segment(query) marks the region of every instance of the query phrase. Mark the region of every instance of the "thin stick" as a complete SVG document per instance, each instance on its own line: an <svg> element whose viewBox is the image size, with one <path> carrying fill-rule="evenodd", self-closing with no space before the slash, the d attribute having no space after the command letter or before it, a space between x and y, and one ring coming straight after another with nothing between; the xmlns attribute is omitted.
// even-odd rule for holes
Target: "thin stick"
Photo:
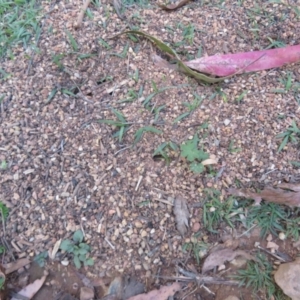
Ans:
<svg viewBox="0 0 300 300"><path fill-rule="evenodd" d="M74 25L75 30L76 29L79 29L82 23L85 12L87 9L91 1L92 0L86 0L83 5L78 16L77 20Z"/></svg>

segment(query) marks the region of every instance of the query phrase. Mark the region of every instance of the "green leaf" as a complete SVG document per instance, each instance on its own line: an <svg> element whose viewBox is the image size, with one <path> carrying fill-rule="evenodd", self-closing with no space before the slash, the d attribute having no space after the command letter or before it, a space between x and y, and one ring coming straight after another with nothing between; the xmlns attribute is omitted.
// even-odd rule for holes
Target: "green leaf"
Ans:
<svg viewBox="0 0 300 300"><path fill-rule="evenodd" d="M94 264L94 260L91 258L87 258L89 259L85 260L84 265L87 266L93 266Z"/></svg>
<svg viewBox="0 0 300 300"><path fill-rule="evenodd" d="M177 144L171 141L169 144L172 150L177 151L178 149L178 148Z"/></svg>
<svg viewBox="0 0 300 300"><path fill-rule="evenodd" d="M73 235L73 239L75 243L80 243L83 241L84 235L83 237L83 232L81 230L77 230Z"/></svg>
<svg viewBox="0 0 300 300"><path fill-rule="evenodd" d="M82 255L86 255L88 252L88 250L83 248L81 248L78 250L78 254Z"/></svg>
<svg viewBox="0 0 300 300"><path fill-rule="evenodd" d="M160 145L158 147L154 152L152 156L154 157L155 156L158 154L162 154L161 153L163 150L168 144L169 143L165 142Z"/></svg>
<svg viewBox="0 0 300 300"><path fill-rule="evenodd" d="M277 153L278 151L278 153L282 151L282 150L286 145L288 141L289 137L289 135L287 135L282 142L279 147Z"/></svg>
<svg viewBox="0 0 300 300"><path fill-rule="evenodd" d="M104 123L110 125L116 126L118 127L125 126L126 124L125 122L125 124L121 122L113 120L108 120L102 119L97 121L100 123Z"/></svg>
<svg viewBox="0 0 300 300"><path fill-rule="evenodd" d="M70 240L66 239L68 240L63 240L60 245L60 249L69 253L73 252L74 248L74 245Z"/></svg>
<svg viewBox="0 0 300 300"><path fill-rule="evenodd" d="M80 261L83 262L87 261L86 260L86 254L81 254L78 256Z"/></svg>
<svg viewBox="0 0 300 300"><path fill-rule="evenodd" d="M79 49L78 45L76 41L70 32L66 30L66 33L68 37L70 43L73 49L73 51L77 52Z"/></svg>
<svg viewBox="0 0 300 300"><path fill-rule="evenodd" d="M126 124L127 122L123 114L119 111L117 109L111 108L112 111L121 122Z"/></svg>
<svg viewBox="0 0 300 300"><path fill-rule="evenodd" d="M204 165L202 163L198 163L194 161L190 166L190 169L195 173L202 173L205 169Z"/></svg>
<svg viewBox="0 0 300 300"><path fill-rule="evenodd" d="M49 104L55 96L58 91L58 90L59 89L56 88L52 89L52 90L49 95L46 101L46 104Z"/></svg>
<svg viewBox="0 0 300 300"><path fill-rule="evenodd" d="M3 170L7 169L8 164L7 163L5 160L2 160L0 164L0 169Z"/></svg>
<svg viewBox="0 0 300 300"><path fill-rule="evenodd" d="M84 243L80 243L79 246L79 248L84 249L88 251L90 251L90 246L88 244Z"/></svg>
<svg viewBox="0 0 300 300"><path fill-rule="evenodd" d="M173 122L173 124L177 124L176 123L190 115L190 112L186 112L182 114L176 118Z"/></svg>
<svg viewBox="0 0 300 300"><path fill-rule="evenodd" d="M181 145L181 156L186 158L187 160L191 162L195 160L204 160L208 158L209 158L209 154L203 151L198 149L198 144L199 140L197 136L198 135L194 135L193 139L188 141Z"/></svg>
<svg viewBox="0 0 300 300"><path fill-rule="evenodd" d="M156 127L149 126L145 126L147 127L143 127L137 130L136 134L135 132L135 136L134 145L135 145L139 142L142 137L142 136L144 133L145 132L151 132L157 134L161 134L162 132L162 131L155 128Z"/></svg>
<svg viewBox="0 0 300 300"><path fill-rule="evenodd" d="M76 268L79 269L81 268L81 263L79 257L75 255L73 259L74 263Z"/></svg>

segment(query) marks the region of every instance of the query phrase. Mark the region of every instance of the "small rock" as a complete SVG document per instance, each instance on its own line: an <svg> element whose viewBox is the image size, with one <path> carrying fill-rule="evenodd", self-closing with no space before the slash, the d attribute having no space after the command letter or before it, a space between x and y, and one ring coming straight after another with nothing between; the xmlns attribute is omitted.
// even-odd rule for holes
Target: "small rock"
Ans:
<svg viewBox="0 0 300 300"><path fill-rule="evenodd" d="M227 297L223 300L238 300L240 299L236 296L231 295Z"/></svg>
<svg viewBox="0 0 300 300"><path fill-rule="evenodd" d="M226 126L230 124L231 121L229 119L225 119L224 122L225 127Z"/></svg>
<svg viewBox="0 0 300 300"><path fill-rule="evenodd" d="M136 228L142 228L143 226L143 225L140 221L136 221L134 224Z"/></svg>
<svg viewBox="0 0 300 300"><path fill-rule="evenodd" d="M69 261L67 260L62 260L61 263L63 266L68 266L69 265Z"/></svg>
<svg viewBox="0 0 300 300"><path fill-rule="evenodd" d="M243 257L238 257L234 259L229 263L234 266L238 269L239 269L246 265L247 263L247 259Z"/></svg>
<svg viewBox="0 0 300 300"><path fill-rule="evenodd" d="M141 235L141 237L146 237L148 235L146 230L142 230Z"/></svg>
<svg viewBox="0 0 300 300"><path fill-rule="evenodd" d="M286 263L280 265L278 269L274 275L275 280L277 284L283 291L283 292L293 300L299 300L300 298L300 283L299 279L300 273L300 259L296 259L294 262Z"/></svg>
<svg viewBox="0 0 300 300"><path fill-rule="evenodd" d="M200 227L200 223L196 222L198 223L194 223L192 229L193 232L198 232L201 226Z"/></svg>
<svg viewBox="0 0 300 300"><path fill-rule="evenodd" d="M279 235L279 239L281 240L285 240L286 239L286 235L282 232L280 232Z"/></svg>
<svg viewBox="0 0 300 300"><path fill-rule="evenodd" d="M80 300L90 300L94 299L94 289L87 287L82 287L80 290Z"/></svg>

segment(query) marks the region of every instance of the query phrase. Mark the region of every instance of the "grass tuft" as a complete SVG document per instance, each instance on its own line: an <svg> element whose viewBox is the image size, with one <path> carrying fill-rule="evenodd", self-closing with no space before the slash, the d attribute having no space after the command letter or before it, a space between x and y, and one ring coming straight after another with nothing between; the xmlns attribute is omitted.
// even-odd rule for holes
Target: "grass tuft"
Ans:
<svg viewBox="0 0 300 300"><path fill-rule="evenodd" d="M12 52L12 48L20 44L22 44L24 48L26 48L37 40L40 34L41 30L39 23L39 10L37 2L35 0L31 1L21 0L11 0L13 1L0 0L0 58L2 58L8 54L13 58Z"/></svg>

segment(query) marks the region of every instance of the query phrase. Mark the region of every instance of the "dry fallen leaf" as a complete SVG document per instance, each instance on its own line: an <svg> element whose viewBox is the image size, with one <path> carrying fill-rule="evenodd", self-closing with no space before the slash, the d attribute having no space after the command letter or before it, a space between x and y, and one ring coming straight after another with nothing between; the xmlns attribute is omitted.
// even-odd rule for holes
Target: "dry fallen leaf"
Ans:
<svg viewBox="0 0 300 300"><path fill-rule="evenodd" d="M45 272L43 277L41 278L36 280L32 283L28 285L20 291L18 292L16 296L11 299L12 300L17 300L21 298L18 296L24 297L30 299L32 299L34 295L38 292L44 283L48 275L48 272Z"/></svg>
<svg viewBox="0 0 300 300"><path fill-rule="evenodd" d="M248 72L252 72L270 69L280 67L286 64L298 62L300 58L299 53L300 49L300 45L289 46L280 48L256 51L235 53L231 54L215 55L207 57L203 57L183 63L194 70L205 73L218 76L230 76L234 74L239 74Z"/></svg>
<svg viewBox="0 0 300 300"><path fill-rule="evenodd" d="M157 67L167 69L176 70L178 69L176 64L172 64L170 63L166 60L155 54L154 53L151 57L151 58L153 62Z"/></svg>
<svg viewBox="0 0 300 300"><path fill-rule="evenodd" d="M23 258L11 263L4 265L5 270L5 274L9 274L25 266L30 263L30 260L27 258Z"/></svg>
<svg viewBox="0 0 300 300"><path fill-rule="evenodd" d="M182 0L181 2L172 4L165 5L163 4L158 4L158 6L164 10L168 11L172 11L177 9L183 6L189 2L191 1L189 0Z"/></svg>
<svg viewBox="0 0 300 300"><path fill-rule="evenodd" d="M242 250L222 249L223 250L219 250L215 251L208 256L205 260L202 269L202 273L204 273L218 266L223 264L227 261L232 261L235 257L240 256L242 256L249 260L254 260L254 257Z"/></svg>
<svg viewBox="0 0 300 300"><path fill-rule="evenodd" d="M49 258L52 260L54 260L56 254L59 249L62 239L59 239L55 244L52 251L49 250Z"/></svg>
<svg viewBox="0 0 300 300"><path fill-rule="evenodd" d="M204 160L201 162L204 166L207 165L217 164L218 162L218 160L213 158L209 158L205 160Z"/></svg>
<svg viewBox="0 0 300 300"><path fill-rule="evenodd" d="M94 290L93 288L85 287L81 287L80 292L80 300L89 300L94 299Z"/></svg>
<svg viewBox="0 0 300 300"><path fill-rule="evenodd" d="M176 224L176 226L181 235L185 235L189 226L188 220L189 216L188 206L187 205L186 200L179 196L175 198L174 203L174 212Z"/></svg>
<svg viewBox="0 0 300 300"><path fill-rule="evenodd" d="M117 300L118 299L127 299L130 297L143 293L145 290L144 284L143 284L139 282L133 277L126 276L124 277L116 277L111 283L108 289L106 298L110 299L109 295L110 297L115 296Z"/></svg>
<svg viewBox="0 0 300 300"><path fill-rule="evenodd" d="M228 193L232 195L241 197L250 198L254 200L256 205L259 205L262 200L263 199L269 202L273 202L274 203L287 205L293 207L300 207L300 196L299 185L285 184L278 186L282 188L265 187L260 193L251 192L246 189L241 189L239 190L234 188L228 189Z"/></svg>
<svg viewBox="0 0 300 300"><path fill-rule="evenodd" d="M150 291L150 292L146 294L142 294L135 296L129 298L128 300L165 300L172 296L178 291L182 288L181 287L179 283L173 283L172 285L168 286L164 286L157 290Z"/></svg>

